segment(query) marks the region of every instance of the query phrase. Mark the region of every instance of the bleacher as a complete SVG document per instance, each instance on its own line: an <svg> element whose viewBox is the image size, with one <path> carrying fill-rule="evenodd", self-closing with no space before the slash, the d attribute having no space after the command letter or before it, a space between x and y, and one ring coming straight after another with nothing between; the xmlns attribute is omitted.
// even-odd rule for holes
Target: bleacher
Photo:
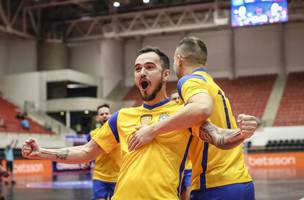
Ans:
<svg viewBox="0 0 304 200"><path fill-rule="evenodd" d="M291 139L293 140L269 140L266 145L265 148L267 152L276 152L281 151L279 152L297 151L304 151L304 142L303 138L302 140L299 139L295 140Z"/></svg>
<svg viewBox="0 0 304 200"><path fill-rule="evenodd" d="M304 73L302 72L300 73L293 73L289 74L280 105L275 121L274 126L282 126L299 125L303 125L304 123Z"/></svg>
<svg viewBox="0 0 304 200"><path fill-rule="evenodd" d="M215 82L218 83L221 88L225 91L225 95L229 98L234 115L236 116L239 114L243 113L259 117L263 116L266 105L271 93L276 77L276 75L263 75L259 76L241 77L233 80L225 79L216 79Z"/></svg>
<svg viewBox="0 0 304 200"><path fill-rule="evenodd" d="M253 146L252 147L251 142L247 142L246 144L248 152L252 153L263 152L271 153L274 152L299 152L304 151L304 139L279 139L275 140L268 140L265 146Z"/></svg>
<svg viewBox="0 0 304 200"><path fill-rule="evenodd" d="M0 97L0 118L3 119L3 123L0 127L0 132L6 132L21 133L25 133L46 134L54 134L53 132L45 130L44 126L39 124L33 120L27 117L28 120L30 124L30 129L28 130L23 128L21 124L21 120L16 118L17 115L20 114L20 110L18 107L11 103Z"/></svg>

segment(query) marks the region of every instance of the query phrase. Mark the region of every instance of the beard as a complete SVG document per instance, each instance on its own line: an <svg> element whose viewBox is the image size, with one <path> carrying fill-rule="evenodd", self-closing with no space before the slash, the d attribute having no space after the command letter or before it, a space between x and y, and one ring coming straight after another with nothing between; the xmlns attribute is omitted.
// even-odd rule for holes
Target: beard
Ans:
<svg viewBox="0 0 304 200"><path fill-rule="evenodd" d="M141 97L143 101L150 101L154 99L159 91L161 90L163 84L162 79L162 77L160 82L159 80L159 82L155 89L154 89L150 95L145 92L144 93L146 94L143 94L140 92Z"/></svg>

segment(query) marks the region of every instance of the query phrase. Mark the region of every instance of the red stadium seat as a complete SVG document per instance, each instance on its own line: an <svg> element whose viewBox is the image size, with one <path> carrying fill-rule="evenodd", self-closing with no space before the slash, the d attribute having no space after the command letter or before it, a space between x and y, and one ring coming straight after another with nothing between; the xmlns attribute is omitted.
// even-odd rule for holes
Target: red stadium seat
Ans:
<svg viewBox="0 0 304 200"><path fill-rule="evenodd" d="M278 110L274 125L275 126L284 126L299 125L303 125L304 123L304 89L303 91L304 85L304 73L302 72L300 73L291 73L288 77L287 81L282 98L280 104L279 110Z"/></svg>
<svg viewBox="0 0 304 200"><path fill-rule="evenodd" d="M4 118L5 125L0 127L0 132L7 132L22 133L26 133L45 134L55 134L52 132L46 131L43 126L44 125L41 125L29 118L28 119L30 123L30 129L28 130L23 129L21 125L21 121L15 117L21 112L19 112L17 107L11 103L0 97L0 118Z"/></svg>
<svg viewBox="0 0 304 200"><path fill-rule="evenodd" d="M233 80L225 79L216 79L215 82L217 82L221 88L225 91L225 95L229 98L233 112L235 116L242 113L253 115L258 117L262 117L267 103L273 87L276 77L276 75L263 75L259 76L241 77Z"/></svg>

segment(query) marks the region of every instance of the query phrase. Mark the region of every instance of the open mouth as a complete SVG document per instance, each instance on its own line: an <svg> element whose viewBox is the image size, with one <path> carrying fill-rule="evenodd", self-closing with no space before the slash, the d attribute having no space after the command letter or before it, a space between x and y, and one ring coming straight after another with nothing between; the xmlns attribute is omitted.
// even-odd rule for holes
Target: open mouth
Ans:
<svg viewBox="0 0 304 200"><path fill-rule="evenodd" d="M143 90L145 90L149 87L150 83L148 80L141 80L140 84Z"/></svg>

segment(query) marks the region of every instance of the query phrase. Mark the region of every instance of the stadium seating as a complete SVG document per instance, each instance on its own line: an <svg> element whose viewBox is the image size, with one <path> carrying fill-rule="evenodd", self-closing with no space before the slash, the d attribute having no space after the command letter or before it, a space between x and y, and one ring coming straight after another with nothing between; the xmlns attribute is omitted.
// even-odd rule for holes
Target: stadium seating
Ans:
<svg viewBox="0 0 304 200"><path fill-rule="evenodd" d="M288 77L287 81L281 101L280 105L275 121L274 126L282 126L299 125L303 125L304 123L304 73L302 72L300 73L291 73Z"/></svg>
<svg viewBox="0 0 304 200"><path fill-rule="evenodd" d="M255 146L247 145L248 151L248 152L252 153L263 152L295 152L304 151L304 139L295 139L285 140L280 139L278 140L268 140L265 146Z"/></svg>
<svg viewBox="0 0 304 200"><path fill-rule="evenodd" d="M29 133L48 134L54 134L53 132L47 131L44 129L43 125L41 125L29 118L28 119L30 123L30 129L28 130L23 129L21 125L21 120L16 118L16 117L20 112L18 108L18 107L7 101L1 97L0 98L0 118L4 120L4 124L0 127L0 132L5 132L24 133Z"/></svg>
<svg viewBox="0 0 304 200"><path fill-rule="evenodd" d="M229 99L232 107L233 112L236 116L242 113L250 114L258 117L262 117L268 100L274 83L276 79L276 75L262 75L260 76L241 77L236 79L231 80L227 79L215 79L215 82L224 90L226 95ZM169 82L167 85L167 89L169 96L172 91L176 89L177 82Z"/></svg>
<svg viewBox="0 0 304 200"><path fill-rule="evenodd" d="M236 116L239 114L244 113L252 115L259 117L263 116L266 105L272 90L272 88L276 78L276 75L262 75L260 76L241 77L233 80L225 79L215 79L215 82L217 82L221 88L225 91L225 95L229 98L234 115Z"/></svg>
<svg viewBox="0 0 304 200"><path fill-rule="evenodd" d="M268 152L281 152L298 151L304 151L304 140L298 139L296 140L292 139L290 140L269 140L265 146L265 151Z"/></svg>

